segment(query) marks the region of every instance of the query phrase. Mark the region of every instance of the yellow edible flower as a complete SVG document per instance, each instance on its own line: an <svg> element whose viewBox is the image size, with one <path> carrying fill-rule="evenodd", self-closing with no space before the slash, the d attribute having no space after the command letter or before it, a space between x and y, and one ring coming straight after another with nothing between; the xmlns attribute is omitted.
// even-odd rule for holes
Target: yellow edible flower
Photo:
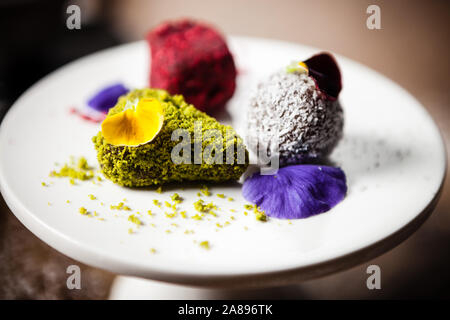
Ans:
<svg viewBox="0 0 450 320"><path fill-rule="evenodd" d="M164 118L162 105L158 100L151 98L143 98L138 101L136 106L130 104L130 106L125 108L125 110L117 114L107 117L102 123L102 133L107 143L117 146L138 146L152 141L158 134L162 127Z"/></svg>

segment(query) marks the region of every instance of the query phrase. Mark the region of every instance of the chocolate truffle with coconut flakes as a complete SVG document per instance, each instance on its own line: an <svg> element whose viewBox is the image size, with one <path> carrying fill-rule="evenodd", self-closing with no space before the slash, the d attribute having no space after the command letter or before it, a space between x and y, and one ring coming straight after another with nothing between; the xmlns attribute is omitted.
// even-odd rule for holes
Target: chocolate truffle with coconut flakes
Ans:
<svg viewBox="0 0 450 320"><path fill-rule="evenodd" d="M290 65L284 70L274 73L265 81L259 84L250 101L250 106L247 117L248 129L247 135L249 147L254 151L263 152L270 156L278 151L281 165L285 165L315 161L326 158L334 148L342 136L343 130L343 113L338 97L341 87L341 76L335 60L331 55L324 53L315 56L303 62L296 62Z"/></svg>

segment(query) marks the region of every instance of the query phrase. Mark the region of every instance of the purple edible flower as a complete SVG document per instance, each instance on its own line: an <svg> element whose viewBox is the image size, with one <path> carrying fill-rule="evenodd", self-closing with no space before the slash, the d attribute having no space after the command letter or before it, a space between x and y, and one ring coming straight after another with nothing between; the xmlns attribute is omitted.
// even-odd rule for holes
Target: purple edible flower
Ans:
<svg viewBox="0 0 450 320"><path fill-rule="evenodd" d="M101 90L90 99L89 99L87 103L89 107L95 110L106 113L108 112L110 108L114 106L120 96L126 94L129 90L121 84L116 84L104 88Z"/></svg>
<svg viewBox="0 0 450 320"><path fill-rule="evenodd" d="M317 87L325 93L330 100L336 100L342 88L341 74L338 66L335 60L331 54L325 53L314 55L314 56L303 62L307 65L309 71L309 75L315 80Z"/></svg>
<svg viewBox="0 0 450 320"><path fill-rule="evenodd" d="M347 191L346 178L344 173L341 169L327 166L313 165L296 165L284 167L279 169L276 175L261 175L257 172L245 181L242 189L243 195L246 199L260 207L268 216L283 219L293 219L306 218L327 211L343 200Z"/></svg>

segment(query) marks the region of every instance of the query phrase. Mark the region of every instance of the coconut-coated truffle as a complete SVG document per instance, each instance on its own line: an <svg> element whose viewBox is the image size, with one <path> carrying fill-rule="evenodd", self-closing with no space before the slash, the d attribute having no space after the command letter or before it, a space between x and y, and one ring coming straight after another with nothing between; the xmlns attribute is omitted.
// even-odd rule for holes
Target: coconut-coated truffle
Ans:
<svg viewBox="0 0 450 320"><path fill-rule="evenodd" d="M256 151L257 146L268 155L273 155L278 149L281 165L310 162L327 157L337 144L343 133L343 112L338 99L331 99L317 86L317 82L312 77L305 73L290 73L283 70L273 74L265 81L259 84L251 99L247 117L248 130L247 135L249 149Z"/></svg>

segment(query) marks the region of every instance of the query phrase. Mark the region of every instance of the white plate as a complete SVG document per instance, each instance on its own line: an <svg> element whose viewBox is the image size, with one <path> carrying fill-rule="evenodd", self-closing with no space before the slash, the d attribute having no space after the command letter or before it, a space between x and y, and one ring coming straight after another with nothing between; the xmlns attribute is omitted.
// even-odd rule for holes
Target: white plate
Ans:
<svg viewBox="0 0 450 320"><path fill-rule="evenodd" d="M47 76L22 95L5 117L0 130L0 170L1 192L15 215L35 234L56 249L77 260L118 273L180 283L201 284L225 284L229 281L241 284L257 279L265 283L304 279L338 270L366 260L394 246L417 228L426 217L440 189L445 171L445 156L443 143L437 128L422 106L402 88L370 69L342 57L336 57L342 69L344 89L340 98L345 111L345 136L331 158L347 172L348 194L344 201L328 212L311 218L291 222L273 219L266 223L256 221L252 215L244 216L240 185L212 186L210 191L233 197L235 201L229 202L214 195L210 198L222 208L217 219L201 221L179 218L169 219L151 203L153 199L166 200L176 191L185 199L181 207L194 214L192 203L197 199L198 188L172 189L160 194L148 189L135 190L123 188L106 181L100 186L87 182L72 187L66 179L52 179L47 177L55 162L67 161L70 155L87 157L90 163L96 164L96 157L91 138L99 129L99 125L86 122L69 113L70 106L80 106L97 90L105 85L119 81L130 87L142 87L146 85L148 69L148 52L145 42L138 42L103 51L76 61ZM269 40L233 37L229 41L240 72L237 91L227 107L234 125L241 134L249 94L259 79L296 59L306 59L318 50L300 45ZM109 204L118 204L124 197L134 212L141 211L145 225L130 235L127 230L134 225L127 221L127 212L109 211ZM105 221L89 218L78 213L81 206L98 211ZM230 215L237 217L228 227L216 228L216 222L230 221ZM206 240L212 245L210 250L202 249L197 243ZM145 214L149 208L158 214L153 219ZM87 199L92 193L99 199L94 201ZM185 229L194 230L194 234L184 235ZM42 181L53 184L47 187L40 186ZM157 254L150 253L150 248L156 248ZM233 214L229 211L233 208L239 212Z"/></svg>

